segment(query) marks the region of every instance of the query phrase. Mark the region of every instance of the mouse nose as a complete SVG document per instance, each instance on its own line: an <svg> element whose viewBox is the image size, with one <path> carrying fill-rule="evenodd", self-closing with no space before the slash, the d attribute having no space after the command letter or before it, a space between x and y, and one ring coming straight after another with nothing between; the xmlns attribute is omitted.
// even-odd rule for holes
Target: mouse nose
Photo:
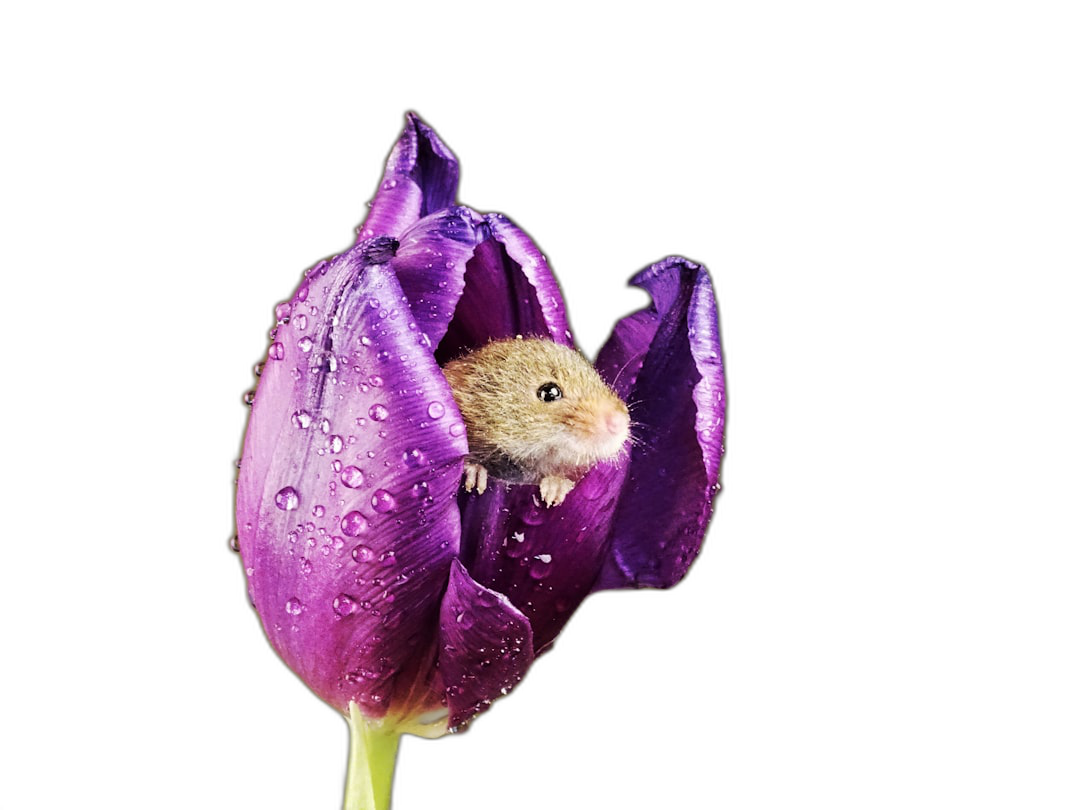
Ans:
<svg viewBox="0 0 1080 810"><path fill-rule="evenodd" d="M627 431L629 423L629 417L625 412L619 411L611 411L606 418L606 427L609 433L615 436L623 434Z"/></svg>

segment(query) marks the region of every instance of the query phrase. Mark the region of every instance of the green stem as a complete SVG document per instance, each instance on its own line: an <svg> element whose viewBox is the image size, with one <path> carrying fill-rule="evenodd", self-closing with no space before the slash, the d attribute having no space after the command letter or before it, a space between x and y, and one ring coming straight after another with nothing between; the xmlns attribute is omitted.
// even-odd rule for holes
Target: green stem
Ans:
<svg viewBox="0 0 1080 810"><path fill-rule="evenodd" d="M390 803L391 787L400 734L395 730L386 731L380 728L378 721L371 721L364 717L355 703L349 702L350 749L343 810L388 810Z"/></svg>

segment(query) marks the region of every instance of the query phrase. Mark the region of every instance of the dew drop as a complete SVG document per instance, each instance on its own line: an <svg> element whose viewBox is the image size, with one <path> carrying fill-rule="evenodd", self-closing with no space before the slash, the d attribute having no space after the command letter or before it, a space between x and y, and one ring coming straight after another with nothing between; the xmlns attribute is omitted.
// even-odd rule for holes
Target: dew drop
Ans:
<svg viewBox="0 0 1080 810"><path fill-rule="evenodd" d="M411 469L415 469L423 465L426 459L421 450L418 449L406 450L402 455L403 460L406 466Z"/></svg>
<svg viewBox="0 0 1080 810"><path fill-rule="evenodd" d="M308 320L306 315L299 315L292 321L292 325L299 331L303 331L308 326Z"/></svg>
<svg viewBox="0 0 1080 810"><path fill-rule="evenodd" d="M256 377L260 377L262 374L265 367L265 362L261 361L255 365L253 370Z"/></svg>
<svg viewBox="0 0 1080 810"><path fill-rule="evenodd" d="M356 605L354 601L349 595L343 593L334 598L332 605L333 609L336 615L340 617L344 617L352 614L356 610Z"/></svg>
<svg viewBox="0 0 1080 810"><path fill-rule="evenodd" d="M536 580L541 580L550 575L552 571L551 560L551 554L541 554L533 557L529 567L529 576Z"/></svg>
<svg viewBox="0 0 1080 810"><path fill-rule="evenodd" d="M293 487L287 486L278 491L275 497L275 504L280 510L287 511L292 511L298 508L299 504L299 495Z"/></svg>
<svg viewBox="0 0 1080 810"><path fill-rule="evenodd" d="M353 489L359 488L363 484L364 478L363 472L356 466L351 465L344 468L341 473L341 481L347 487Z"/></svg>
<svg viewBox="0 0 1080 810"><path fill-rule="evenodd" d="M270 345L268 352L269 358L273 360L283 360L285 352L283 344L279 342L275 342Z"/></svg>
<svg viewBox="0 0 1080 810"><path fill-rule="evenodd" d="M293 413L291 420L294 426L300 429L307 429L310 425L312 417L310 413L304 410L300 410Z"/></svg>
<svg viewBox="0 0 1080 810"><path fill-rule="evenodd" d="M428 414L431 419L438 419L445 414L445 407L439 401L434 401L429 404L427 411Z"/></svg>
<svg viewBox="0 0 1080 810"><path fill-rule="evenodd" d="M333 454L340 453L343 448L344 444L342 437L335 434L327 437L324 444L327 451Z"/></svg>
<svg viewBox="0 0 1080 810"><path fill-rule="evenodd" d="M234 552L239 552L239 539L237 534L234 534L230 539L229 543L230 549Z"/></svg>
<svg viewBox="0 0 1080 810"><path fill-rule="evenodd" d="M283 321L289 317L291 313L291 304L288 302L280 302L275 309L275 315L278 321Z"/></svg>
<svg viewBox="0 0 1080 810"><path fill-rule="evenodd" d="M396 502L392 494L388 491L384 489L378 489L373 494L371 500L372 507L376 512L383 513L389 512L396 506Z"/></svg>
<svg viewBox="0 0 1080 810"><path fill-rule="evenodd" d="M369 409L369 416L375 421L380 422L385 420L389 415L388 409L383 404L377 403Z"/></svg>
<svg viewBox="0 0 1080 810"><path fill-rule="evenodd" d="M355 537L368 529L369 523L367 519L358 511L354 510L345 515L341 520L340 524L342 532L347 536L351 537Z"/></svg>
<svg viewBox="0 0 1080 810"><path fill-rule="evenodd" d="M535 526L540 525L545 522L545 508L538 503L534 497L527 506L521 516L522 521L527 524Z"/></svg>
<svg viewBox="0 0 1080 810"><path fill-rule="evenodd" d="M505 549L505 553L508 558L515 559L523 557L526 552L527 548L524 543L525 537L524 532L514 532L506 541L504 545Z"/></svg>
<svg viewBox="0 0 1080 810"><path fill-rule="evenodd" d="M317 518L322 518L325 514L325 506L321 505L315 505L312 511L313 516Z"/></svg>
<svg viewBox="0 0 1080 810"><path fill-rule="evenodd" d="M372 549L365 545L357 545L352 551L352 557L357 562L370 562L374 557L374 553Z"/></svg>
<svg viewBox="0 0 1080 810"><path fill-rule="evenodd" d="M463 423L457 422L450 426L449 430L449 434L454 437L459 437L465 433L465 427Z"/></svg>
<svg viewBox="0 0 1080 810"><path fill-rule="evenodd" d="M302 611L304 607L301 601L297 597L293 597L285 603L285 608L286 612L292 615L299 615Z"/></svg>

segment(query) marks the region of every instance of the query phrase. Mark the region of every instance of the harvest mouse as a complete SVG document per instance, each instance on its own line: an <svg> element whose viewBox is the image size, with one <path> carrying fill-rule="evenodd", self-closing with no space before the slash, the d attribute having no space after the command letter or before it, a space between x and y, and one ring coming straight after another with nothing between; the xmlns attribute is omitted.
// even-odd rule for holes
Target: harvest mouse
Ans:
<svg viewBox="0 0 1080 810"><path fill-rule="evenodd" d="M485 492L488 476L514 483L539 484L541 497L549 507L561 504L576 482L597 462L618 457L628 439L630 422L627 407L579 352L550 340L520 337L495 341L446 364L443 371L466 424L469 452L465 466L465 491Z"/></svg>

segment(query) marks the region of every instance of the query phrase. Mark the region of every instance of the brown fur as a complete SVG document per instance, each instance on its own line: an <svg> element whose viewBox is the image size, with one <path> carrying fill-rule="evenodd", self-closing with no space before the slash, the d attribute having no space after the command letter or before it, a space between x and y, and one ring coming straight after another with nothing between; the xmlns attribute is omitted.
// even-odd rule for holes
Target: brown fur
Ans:
<svg viewBox="0 0 1080 810"><path fill-rule="evenodd" d="M448 363L443 370L466 423L471 461L484 466L493 477L521 483L540 483L544 477L557 476L575 481L599 461L620 455L627 436L614 436L603 427L608 413L627 413L626 406L598 375L589 362L577 351L545 339L519 338L491 342L478 350ZM562 391L562 399L546 403L536 396L540 385L554 381Z"/></svg>

